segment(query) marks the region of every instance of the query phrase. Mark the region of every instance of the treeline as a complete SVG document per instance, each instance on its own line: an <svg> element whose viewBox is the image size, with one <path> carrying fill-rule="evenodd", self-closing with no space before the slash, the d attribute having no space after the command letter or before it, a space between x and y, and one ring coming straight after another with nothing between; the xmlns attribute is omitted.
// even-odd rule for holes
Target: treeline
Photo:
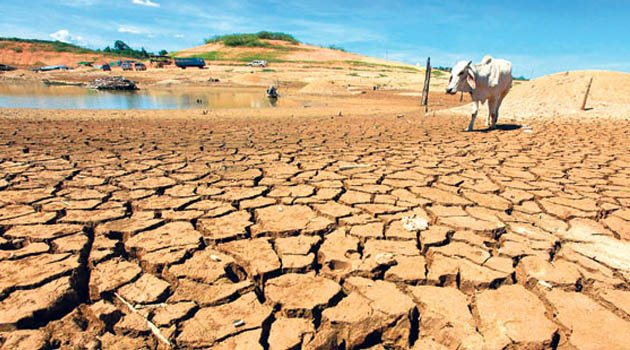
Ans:
<svg viewBox="0 0 630 350"><path fill-rule="evenodd" d="M220 35L214 36L205 40L206 43L222 43L226 46L235 47L275 47L271 44L263 41L261 39L285 41L294 44L299 44L300 42L290 34L275 32L261 31L261 32L250 34L236 34Z"/></svg>
<svg viewBox="0 0 630 350"><path fill-rule="evenodd" d="M113 48L107 46L103 51L104 53L117 55L118 56L122 56L140 59L148 59L152 53L148 52L142 46L141 50L137 50L133 49L128 45L120 40L116 40Z"/></svg>

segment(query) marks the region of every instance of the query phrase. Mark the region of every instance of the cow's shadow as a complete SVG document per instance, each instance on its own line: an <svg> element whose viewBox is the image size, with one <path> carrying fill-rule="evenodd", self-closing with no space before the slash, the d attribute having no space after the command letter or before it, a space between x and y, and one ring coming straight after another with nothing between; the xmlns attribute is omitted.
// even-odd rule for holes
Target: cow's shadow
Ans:
<svg viewBox="0 0 630 350"><path fill-rule="evenodd" d="M486 133L494 131L510 131L517 130L522 128L522 125L514 124L496 124L494 129L487 128L483 129L475 129L471 132L477 132Z"/></svg>

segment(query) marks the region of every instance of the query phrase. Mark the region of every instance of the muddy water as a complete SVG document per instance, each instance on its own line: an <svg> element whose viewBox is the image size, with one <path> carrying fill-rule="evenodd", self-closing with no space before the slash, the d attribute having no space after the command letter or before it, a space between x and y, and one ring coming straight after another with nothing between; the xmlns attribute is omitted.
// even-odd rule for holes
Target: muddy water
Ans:
<svg viewBox="0 0 630 350"><path fill-rule="evenodd" d="M228 91L196 89L192 90L182 89L164 89L129 91L100 91L74 86L46 86L42 84L14 85L0 84L0 107L13 108L85 109L110 109L127 110L160 109L213 108L262 108L294 105L295 102L281 98L276 101L270 101L263 90L258 92L246 91Z"/></svg>

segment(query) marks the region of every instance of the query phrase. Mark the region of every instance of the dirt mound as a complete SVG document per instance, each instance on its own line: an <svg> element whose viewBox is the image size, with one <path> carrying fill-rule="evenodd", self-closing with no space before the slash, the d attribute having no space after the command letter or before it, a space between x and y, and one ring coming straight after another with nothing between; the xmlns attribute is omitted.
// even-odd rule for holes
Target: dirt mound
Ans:
<svg viewBox="0 0 630 350"><path fill-rule="evenodd" d="M516 119L539 117L570 116L588 117L592 116L603 117L630 118L630 74L626 73L609 71L572 71L554 74L535 79L529 82L514 82L514 86L504 101L500 110L500 116ZM585 111L580 110L590 78L593 79ZM469 114L472 108L471 104L451 110L455 112ZM479 112L482 118L487 114L487 104Z"/></svg>
<svg viewBox="0 0 630 350"><path fill-rule="evenodd" d="M306 85L301 90L300 88L300 93L307 94L324 95L341 96L352 95L353 93L349 90L344 85L333 82L335 81L323 80L316 80Z"/></svg>
<svg viewBox="0 0 630 350"><path fill-rule="evenodd" d="M275 60L303 62L304 61L313 62L328 63L333 61L338 62L348 61L349 62L362 62L367 64L396 66L399 67L415 67L408 64L371 57L365 56L336 49L326 48L301 43L299 44L293 44L282 41L268 40L261 40L273 46L271 47L228 47L220 43L211 43L179 51L173 55L180 57L187 57L191 56L212 57L216 60L225 61L244 61L258 59L268 60L272 62Z"/></svg>
<svg viewBox="0 0 630 350"><path fill-rule="evenodd" d="M37 67L49 65L66 65L70 67L74 67L81 61L92 62L96 64L101 64L113 61L124 60L130 60L131 58L115 56L109 56L99 52L91 51L86 49L85 52L69 52L57 50L50 44L19 42L0 40L0 63L6 64L20 68Z"/></svg>

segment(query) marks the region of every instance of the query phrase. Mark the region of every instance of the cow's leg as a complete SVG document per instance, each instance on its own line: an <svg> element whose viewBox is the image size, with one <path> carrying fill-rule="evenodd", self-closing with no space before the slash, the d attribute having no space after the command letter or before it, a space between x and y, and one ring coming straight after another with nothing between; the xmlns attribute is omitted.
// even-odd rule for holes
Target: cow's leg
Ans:
<svg viewBox="0 0 630 350"><path fill-rule="evenodd" d="M486 124L486 125L489 129L493 129L494 127L494 122L497 111L497 100L493 98L492 98L488 100L489 112L488 118Z"/></svg>
<svg viewBox="0 0 630 350"><path fill-rule="evenodd" d="M508 90L507 90L503 92L499 98L496 109L495 117L493 123L495 125L496 125L498 120L499 114L499 110L501 106L503 99L504 99L508 92Z"/></svg>
<svg viewBox="0 0 630 350"><path fill-rule="evenodd" d="M479 107L479 101L473 101L473 112L472 114L470 123L468 127L467 131L472 131L473 129L474 123L477 116L478 111Z"/></svg>

